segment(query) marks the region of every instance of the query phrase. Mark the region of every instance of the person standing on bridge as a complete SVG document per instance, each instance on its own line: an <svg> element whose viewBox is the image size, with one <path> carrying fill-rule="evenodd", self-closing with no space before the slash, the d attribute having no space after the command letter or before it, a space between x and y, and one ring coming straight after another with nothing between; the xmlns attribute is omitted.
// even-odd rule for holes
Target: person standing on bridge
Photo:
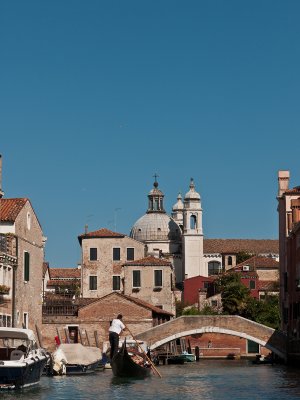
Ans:
<svg viewBox="0 0 300 400"><path fill-rule="evenodd" d="M122 321L122 314L118 314L117 318L112 320L109 330L110 353L110 360L112 360L113 356L118 352L119 342L119 338L123 330L127 329L126 328Z"/></svg>

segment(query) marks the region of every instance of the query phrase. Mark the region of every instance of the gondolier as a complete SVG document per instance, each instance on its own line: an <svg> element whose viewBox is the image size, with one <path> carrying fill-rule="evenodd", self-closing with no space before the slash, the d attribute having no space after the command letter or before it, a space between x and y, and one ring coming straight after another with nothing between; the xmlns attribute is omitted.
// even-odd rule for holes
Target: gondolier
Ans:
<svg viewBox="0 0 300 400"><path fill-rule="evenodd" d="M119 341L119 337L123 330L127 329L126 328L122 321L122 314L118 314L117 318L112 320L109 330L110 353L110 359L111 361L113 357L118 351Z"/></svg>

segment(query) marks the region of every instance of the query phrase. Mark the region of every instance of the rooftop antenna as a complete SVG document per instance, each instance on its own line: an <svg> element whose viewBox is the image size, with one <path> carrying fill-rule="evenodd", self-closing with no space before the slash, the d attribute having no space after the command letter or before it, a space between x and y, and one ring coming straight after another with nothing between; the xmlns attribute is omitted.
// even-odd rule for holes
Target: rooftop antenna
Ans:
<svg viewBox="0 0 300 400"><path fill-rule="evenodd" d="M0 153L0 197L1 199L4 195L4 192L2 190L2 156Z"/></svg>
<svg viewBox="0 0 300 400"><path fill-rule="evenodd" d="M117 211L121 210L121 208L115 208L114 213L114 232L116 232L117 228Z"/></svg>

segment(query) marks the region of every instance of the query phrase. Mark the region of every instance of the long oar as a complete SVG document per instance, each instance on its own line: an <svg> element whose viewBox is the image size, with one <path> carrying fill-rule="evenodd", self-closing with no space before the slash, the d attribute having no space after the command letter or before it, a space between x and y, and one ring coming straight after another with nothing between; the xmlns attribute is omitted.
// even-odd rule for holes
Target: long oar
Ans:
<svg viewBox="0 0 300 400"><path fill-rule="evenodd" d="M147 360L150 364L154 372L156 372L160 377L161 379L162 377L162 376L155 366L154 365L150 358L149 358L144 350L140 345L133 335L129 328L128 327L127 325L126 328L142 352L146 357Z"/></svg>

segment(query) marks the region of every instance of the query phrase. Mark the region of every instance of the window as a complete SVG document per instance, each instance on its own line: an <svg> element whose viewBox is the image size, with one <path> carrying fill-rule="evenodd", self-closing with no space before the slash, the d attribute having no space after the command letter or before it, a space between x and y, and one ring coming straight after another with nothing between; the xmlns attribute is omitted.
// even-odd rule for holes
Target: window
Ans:
<svg viewBox="0 0 300 400"><path fill-rule="evenodd" d="M255 286L255 281L253 280L252 279L249 283L249 288L251 289L255 289L256 285Z"/></svg>
<svg viewBox="0 0 300 400"><path fill-rule="evenodd" d="M127 248L127 260L134 260L134 248Z"/></svg>
<svg viewBox="0 0 300 400"><path fill-rule="evenodd" d="M22 323L23 329L27 329L28 327L28 313L26 312L24 313L23 314L23 325Z"/></svg>
<svg viewBox="0 0 300 400"><path fill-rule="evenodd" d="M212 261L208 263L208 275L210 276L212 275L216 275L222 272L222 268L220 262L214 261Z"/></svg>
<svg viewBox="0 0 300 400"><path fill-rule="evenodd" d="M113 261L119 261L120 259L120 248L113 248Z"/></svg>
<svg viewBox="0 0 300 400"><path fill-rule="evenodd" d="M96 261L97 259L97 248L90 248L90 261Z"/></svg>
<svg viewBox="0 0 300 400"><path fill-rule="evenodd" d="M157 287L162 287L162 270L154 270L154 286Z"/></svg>
<svg viewBox="0 0 300 400"><path fill-rule="evenodd" d="M89 279L89 290L97 290L97 276L90 276Z"/></svg>
<svg viewBox="0 0 300 400"><path fill-rule="evenodd" d="M133 284L133 288L137 288L141 287L141 271L139 270L134 270L132 273Z"/></svg>
<svg viewBox="0 0 300 400"><path fill-rule="evenodd" d="M120 290L120 276L113 276L113 290Z"/></svg>
<svg viewBox="0 0 300 400"><path fill-rule="evenodd" d="M255 342L248 339L247 342L248 353L257 353L255 354L259 353L259 344Z"/></svg>
<svg viewBox="0 0 300 400"><path fill-rule="evenodd" d="M195 228L196 230L196 226L197 220L195 215L191 215L190 220L190 229L194 230Z"/></svg>
<svg viewBox="0 0 300 400"><path fill-rule="evenodd" d="M24 252L24 281L29 281L30 271L30 254L28 252Z"/></svg>
<svg viewBox="0 0 300 400"><path fill-rule="evenodd" d="M232 256L228 256L228 265L232 265Z"/></svg>
<svg viewBox="0 0 300 400"><path fill-rule="evenodd" d="M11 317L10 315L0 314L0 327L11 327Z"/></svg>

